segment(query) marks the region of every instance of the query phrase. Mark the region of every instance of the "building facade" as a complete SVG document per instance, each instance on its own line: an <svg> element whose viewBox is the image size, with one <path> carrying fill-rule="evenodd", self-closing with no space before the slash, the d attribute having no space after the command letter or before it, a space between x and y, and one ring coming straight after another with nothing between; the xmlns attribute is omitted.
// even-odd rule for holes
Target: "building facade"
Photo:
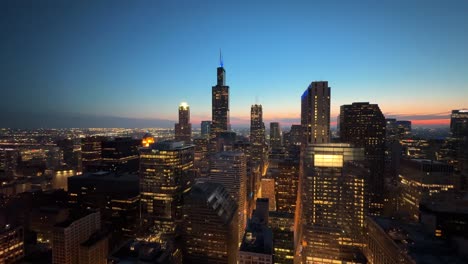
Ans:
<svg viewBox="0 0 468 264"><path fill-rule="evenodd" d="M184 142L172 141L161 141L147 148L140 149L140 188L141 210L143 218L154 226L157 232L164 234L170 234L175 232L177 219L181 219L182 195L185 189L188 188L187 183L191 181L190 177L192 172L194 161L194 146L185 144Z"/></svg>
<svg viewBox="0 0 468 264"><path fill-rule="evenodd" d="M303 143L311 144L324 143L330 143L330 88L327 81L321 81L319 82L312 82L303 94L301 98L301 121L303 136Z"/></svg>
<svg viewBox="0 0 468 264"><path fill-rule="evenodd" d="M350 105L342 105L340 109L340 117L339 121L340 129L340 141L344 143L352 143L355 147L364 148L365 152L365 156L371 172L369 176L368 183L370 195L370 209L369 213L372 215L381 215L383 209L384 197L385 149L385 136L386 132L385 127L386 123L385 118L377 104L361 103L354 103Z"/></svg>
<svg viewBox="0 0 468 264"><path fill-rule="evenodd" d="M361 240L366 212L365 184L364 180L368 171L363 167L364 153L363 148L353 148L350 144L330 143L328 144L313 144L306 147L304 155L302 203L303 263L315 263L339 261L357 261L355 253L362 244Z"/></svg>
<svg viewBox="0 0 468 264"><path fill-rule="evenodd" d="M183 209L184 214L183 229L183 255L184 263L200 263L233 264L237 263L238 233L236 220L238 211L236 202L225 188L221 184L202 181L198 181L184 196L185 203Z"/></svg>
<svg viewBox="0 0 468 264"><path fill-rule="evenodd" d="M218 153L211 157L210 166L209 181L222 184L233 200L237 202L238 208L238 242L242 239L244 229L246 225L247 217L247 164L245 154L237 151L227 151Z"/></svg>

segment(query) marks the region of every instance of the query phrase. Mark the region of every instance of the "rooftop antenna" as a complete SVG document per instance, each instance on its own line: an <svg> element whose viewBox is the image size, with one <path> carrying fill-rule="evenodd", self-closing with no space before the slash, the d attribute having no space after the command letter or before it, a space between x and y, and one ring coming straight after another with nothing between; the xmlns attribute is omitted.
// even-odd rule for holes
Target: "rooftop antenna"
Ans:
<svg viewBox="0 0 468 264"><path fill-rule="evenodd" d="M221 49L220 50L219 59L220 67L223 67L223 61Z"/></svg>
<svg viewBox="0 0 468 264"><path fill-rule="evenodd" d="M257 94L255 97L255 104L258 104L259 98Z"/></svg>

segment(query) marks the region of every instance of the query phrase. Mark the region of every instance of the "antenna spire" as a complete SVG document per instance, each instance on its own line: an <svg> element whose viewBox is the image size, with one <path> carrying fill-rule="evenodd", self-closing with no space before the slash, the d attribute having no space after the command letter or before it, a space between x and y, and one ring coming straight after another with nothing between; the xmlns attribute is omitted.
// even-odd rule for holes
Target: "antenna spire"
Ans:
<svg viewBox="0 0 468 264"><path fill-rule="evenodd" d="M220 52L219 59L220 67L223 67L223 61L221 49L220 48Z"/></svg>

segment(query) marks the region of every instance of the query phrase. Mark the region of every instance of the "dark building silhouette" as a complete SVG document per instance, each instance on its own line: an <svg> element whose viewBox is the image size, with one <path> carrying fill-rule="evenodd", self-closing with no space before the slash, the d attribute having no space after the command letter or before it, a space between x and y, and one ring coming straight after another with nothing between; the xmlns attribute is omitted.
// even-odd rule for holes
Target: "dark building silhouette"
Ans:
<svg viewBox="0 0 468 264"><path fill-rule="evenodd" d="M364 148L366 157L370 170L370 175L368 180L368 184L370 197L370 209L369 213L372 215L380 215L383 209L384 187L385 157L385 135L386 131L385 126L386 123L385 118L377 104L370 104L366 102L360 102L341 106L340 111L340 141L344 143L351 143L356 147Z"/></svg>
<svg viewBox="0 0 468 264"><path fill-rule="evenodd" d="M138 148L141 144L141 141L138 139L133 139L129 137L123 137L121 138L114 138L116 139L102 141L101 147L102 155L102 169L107 171L124 172L138 172L139 164Z"/></svg>
<svg viewBox="0 0 468 264"><path fill-rule="evenodd" d="M184 216L183 227L184 225L183 240L183 255L184 263L227 263L232 264L237 263L238 231L237 230L237 205L235 201L221 184L210 182L199 181L193 185L190 191L184 195L184 204L183 208Z"/></svg>
<svg viewBox="0 0 468 264"><path fill-rule="evenodd" d="M100 211L103 223L113 231L117 240L122 238L123 236L130 237L134 235L134 231L138 223L139 211L139 180L138 175L133 174L110 172L98 172L94 173L86 173L68 178L68 184L69 202L72 207L84 209L88 208L97 209Z"/></svg>
<svg viewBox="0 0 468 264"><path fill-rule="evenodd" d="M98 136L98 137L95 136L91 137L86 137L81 140L81 155L83 171L85 172L92 171L90 172L99 170L99 166L101 165L102 159L102 142L107 138Z"/></svg>
<svg viewBox="0 0 468 264"><path fill-rule="evenodd" d="M192 126L191 128L190 117L190 108L188 104L184 102L182 102L179 107L178 110L178 115L179 121L175 126L175 140L178 141L183 141L188 143L191 142Z"/></svg>

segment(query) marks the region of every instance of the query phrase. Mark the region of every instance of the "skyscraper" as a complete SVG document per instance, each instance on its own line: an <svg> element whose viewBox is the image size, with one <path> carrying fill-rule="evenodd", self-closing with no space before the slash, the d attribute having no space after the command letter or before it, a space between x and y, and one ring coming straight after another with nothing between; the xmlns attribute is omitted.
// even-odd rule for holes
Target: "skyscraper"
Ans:
<svg viewBox="0 0 468 264"><path fill-rule="evenodd" d="M185 144L182 142L162 141L140 150L140 181L141 203L142 213L145 220L153 223L158 231L164 234L174 233L176 228L176 222L181 216L182 196L186 183L190 179L190 175L194 162L194 146Z"/></svg>
<svg viewBox="0 0 468 264"><path fill-rule="evenodd" d="M290 159L282 160L278 163L278 173L275 177L275 190L276 206L276 210L280 212L285 212L294 214L296 207L296 203L298 192L299 170L299 164L297 161Z"/></svg>
<svg viewBox="0 0 468 264"><path fill-rule="evenodd" d="M282 146L282 135L280 125L278 122L271 122L270 125L270 147L273 149L280 149Z"/></svg>
<svg viewBox="0 0 468 264"><path fill-rule="evenodd" d="M330 88L327 81L322 81L318 82L312 82L303 94L301 98L301 123L304 135L303 142L308 144L329 143L330 139Z"/></svg>
<svg viewBox="0 0 468 264"><path fill-rule="evenodd" d="M107 171L128 172L138 172L139 164L138 148L140 145L140 140L129 138L131 137L123 137L119 138L115 138L111 140L106 140L102 141L101 145L102 149L102 164L101 168Z"/></svg>
<svg viewBox="0 0 468 264"><path fill-rule="evenodd" d="M245 153L234 151L227 151L218 153L211 157L210 168L209 181L219 183L223 185L231 196L238 204L238 236L239 242L242 238L247 218L247 206L246 202L247 194L247 167Z"/></svg>
<svg viewBox="0 0 468 264"><path fill-rule="evenodd" d="M468 110L452 110L450 126L450 129L453 137L457 138L468 137Z"/></svg>
<svg viewBox="0 0 468 264"><path fill-rule="evenodd" d="M183 209L184 215L183 228L184 226L183 238L184 248L183 246L184 263L214 263L218 264L222 263L231 264L237 263L238 234L237 229L237 206L235 201L222 185L217 183L198 181L193 186L190 191L184 195L184 204Z"/></svg>
<svg viewBox="0 0 468 264"><path fill-rule="evenodd" d="M91 171L95 171L101 165L102 159L102 143L105 139L105 137L96 137L95 136L91 137L81 138L81 154L83 171L86 172Z"/></svg>
<svg viewBox="0 0 468 264"><path fill-rule="evenodd" d="M223 67L223 62L220 54L220 65L217 69L217 85L212 87L212 112L211 137L212 138L216 137L217 133L226 131L230 130L229 109L229 86L226 86L226 73Z"/></svg>
<svg viewBox="0 0 468 264"><path fill-rule="evenodd" d="M250 137L252 151L251 149L251 157L252 161L263 163L265 159L265 127L263 121L263 116L262 105L255 104L251 106L251 114Z"/></svg>
<svg viewBox="0 0 468 264"><path fill-rule="evenodd" d="M452 110L450 128L455 147L456 156L457 161L456 163L457 167L456 169L463 172L468 177L468 109L461 109L459 110Z"/></svg>
<svg viewBox="0 0 468 264"><path fill-rule="evenodd" d="M208 138L210 134L211 122L212 121L201 121L201 137L206 138Z"/></svg>
<svg viewBox="0 0 468 264"><path fill-rule="evenodd" d="M331 263L335 261L355 261L357 248L362 243L361 238L364 219L366 213L365 182L367 171L363 165L365 151L361 148L354 148L349 144L329 143L327 144L312 144L304 147L303 176L302 207L303 257L304 263Z"/></svg>
<svg viewBox="0 0 468 264"><path fill-rule="evenodd" d="M190 108L188 104L184 102L182 102L179 107L178 110L179 119L179 123L175 124L175 140L178 141L183 141L188 143L191 142L191 137L192 129L190 121Z"/></svg>
<svg viewBox="0 0 468 264"><path fill-rule="evenodd" d="M377 104L361 103L352 103L354 104L341 106L340 113L340 140L344 143L351 143L356 147L364 148L366 158L370 167L370 177L368 180L370 195L370 209L369 213L373 215L380 215L383 208L384 182L385 152L385 125L386 123L385 118Z"/></svg>
<svg viewBox="0 0 468 264"><path fill-rule="evenodd" d="M93 236L98 235L101 225L100 213L91 211L89 212L74 211L70 215L68 219L55 225L53 232L52 251L52 262L55 264L63 264L84 263L86 262L80 260L85 256L89 257L89 248L85 242L89 243ZM93 263L106 263L108 251L107 241L107 237L100 237L99 240L95 239L96 241L103 240L104 243L99 243L100 246L94 250L99 258Z"/></svg>

